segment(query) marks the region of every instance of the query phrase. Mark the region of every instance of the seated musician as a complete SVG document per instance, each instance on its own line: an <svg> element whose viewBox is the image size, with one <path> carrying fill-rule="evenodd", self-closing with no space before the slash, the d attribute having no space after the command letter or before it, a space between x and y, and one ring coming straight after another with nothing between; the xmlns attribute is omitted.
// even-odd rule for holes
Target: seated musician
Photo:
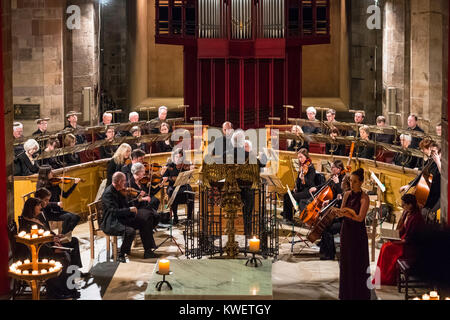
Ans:
<svg viewBox="0 0 450 320"><path fill-rule="evenodd" d="M415 196L411 194L406 194L402 196L402 203L403 213L398 223L397 228L399 232L401 240L386 242L381 248L377 264L380 271L380 285L396 285L396 275L397 277L396 263L399 258L410 260L414 258L414 249L408 244L413 234L419 231L424 227L425 223L423 218Z"/></svg>
<svg viewBox="0 0 450 320"><path fill-rule="evenodd" d="M321 131L319 127L316 127L312 125L306 125L302 126L302 129L305 134L317 134L321 133ZM315 108L311 106L312 107L307 108L306 112L308 120L311 121L315 122L317 121L316 116L317 112ZM305 142L305 149L309 150L309 143L307 142Z"/></svg>
<svg viewBox="0 0 450 320"><path fill-rule="evenodd" d="M107 180L106 187L112 184L112 177L114 173L119 172L123 169L122 168L130 157L132 150L129 144L124 143L119 146L119 147L111 159L108 163L107 168Z"/></svg>
<svg viewBox="0 0 450 320"><path fill-rule="evenodd" d="M413 169L418 167L419 162L417 157L408 155L402 152L399 152L395 154L393 161L395 165ZM402 134L401 136L400 134L400 141L402 149L406 151L411 148L412 137L409 135Z"/></svg>
<svg viewBox="0 0 450 320"><path fill-rule="evenodd" d="M80 216L63 210L62 200L61 197L67 199L72 193L78 185L81 179L77 178L73 179L73 185L65 192L59 185L63 185L63 181L54 176L51 166L44 166L39 169L38 182L37 180L36 190L43 188L47 189L51 194L50 202L54 205L48 207L45 211L47 217L49 221L63 221L62 234L66 234L73 231L80 221Z"/></svg>
<svg viewBox="0 0 450 320"><path fill-rule="evenodd" d="M39 145L35 139L30 139L25 142L23 146L25 151L19 155L14 161L15 169L15 176L29 176L38 173L39 169L38 163L34 159L34 158L39 150Z"/></svg>
<svg viewBox="0 0 450 320"><path fill-rule="evenodd" d="M171 197L176 187L174 185L178 176L182 172L191 170L191 165L185 162L185 158L183 149L178 148L173 151L172 156L169 162L163 167L161 172L163 177L163 181L168 184L167 193L169 197ZM194 210L194 195L189 193L185 193L185 191L192 192L192 188L189 184L185 184L179 188L179 190L172 204L171 211L172 211L173 223L174 225L178 224L179 220L177 212L178 212L178 204L187 204L187 210L188 208L187 217L188 219L192 219Z"/></svg>
<svg viewBox="0 0 450 320"><path fill-rule="evenodd" d="M339 144L336 141L336 144L326 143L326 154L330 154L334 155L343 156L345 155L345 145ZM338 129L336 128L332 128L330 131L330 137L334 140L336 140L337 137L339 137L340 133Z"/></svg>
<svg viewBox="0 0 450 320"><path fill-rule="evenodd" d="M316 171L309 156L309 153L307 149L300 149L297 154L299 162L299 173L295 183L295 188L293 191L293 196L298 204L301 200L311 198L310 189L316 185L314 185L315 181ZM282 216L287 220L293 222L293 205L290 198L288 194L285 194L284 199Z"/></svg>
<svg viewBox="0 0 450 320"><path fill-rule="evenodd" d="M46 158L41 160L40 163L41 166L47 165L52 167L52 169L58 169L64 167L64 163L59 159L61 158L57 156L53 156L53 157ZM56 149L60 148L60 144L58 139L56 138L51 138L47 140L46 145L44 152L50 152L55 150Z"/></svg>
<svg viewBox="0 0 450 320"><path fill-rule="evenodd" d="M69 124L63 129L72 129L80 131L84 128L77 124L78 119L77 115L78 113L74 111L72 111L65 115ZM74 131L74 135L76 139L76 144L82 144L86 142L86 139L84 135L76 132L77 131Z"/></svg>
<svg viewBox="0 0 450 320"><path fill-rule="evenodd" d="M101 228L107 235L123 236L123 240L118 257L118 262L126 263L126 255L130 254L133 241L136 235L136 230L139 230L140 235L144 248L144 259L153 258L158 257L152 250L156 245L153 236L153 224L151 212L148 210L139 210L134 206L130 206L125 195L121 194L126 192L126 178L124 174L120 172L115 172L112 178L112 184L108 186L102 196L103 214L103 218L101 224Z"/></svg>
<svg viewBox="0 0 450 320"><path fill-rule="evenodd" d="M343 193L350 190L349 180L344 178L346 177L343 161L337 160L333 162L331 169L332 179L330 186L333 192L333 200L337 200L334 207L341 207ZM335 258L336 250L334 240L334 235L340 233L343 217L339 218L335 218L331 224L323 232L321 237L320 246L320 260L334 260ZM315 193L323 187L321 186L310 188L311 193ZM324 207L328 206L328 202L324 202Z"/></svg>
<svg viewBox="0 0 450 320"><path fill-rule="evenodd" d="M19 140L23 138L23 124L19 122L14 122L13 127L13 134L14 140ZM14 156L16 157L20 155L20 154L24 152L23 143L14 146Z"/></svg>
<svg viewBox="0 0 450 320"><path fill-rule="evenodd" d="M43 118L45 119L40 119L36 120L37 128L37 130L31 135L43 135L47 134L48 122L51 119L47 118Z"/></svg>
<svg viewBox="0 0 450 320"><path fill-rule="evenodd" d="M155 196L159 192L161 188L160 186L153 188L150 181L143 182L144 180L148 180L148 176L146 176L146 170L143 164L138 162L133 164L131 170L132 174L129 181L127 185L132 188L140 192L139 201L135 204L138 209L142 208L146 208L152 210L153 222L154 227L159 224L159 218L157 214L160 202Z"/></svg>
<svg viewBox="0 0 450 320"><path fill-rule="evenodd" d="M375 141L388 144L393 144L394 142L394 136L390 134L378 133L374 133L376 134L373 134L372 140ZM377 127L383 128L386 127L386 118L383 116L378 116L376 120Z"/></svg>
<svg viewBox="0 0 450 320"><path fill-rule="evenodd" d="M109 126L112 122L113 117L112 113L105 112L102 117L102 122L99 124L105 126Z"/></svg>
<svg viewBox="0 0 450 320"><path fill-rule="evenodd" d="M360 146L357 148L356 155L357 158L360 158L372 160L374 159L375 151L373 146L369 145L364 145L366 146ZM369 139L370 133L370 128L367 126L363 126L359 128L359 129L361 140L363 140L368 142L371 140Z"/></svg>
<svg viewBox="0 0 450 320"><path fill-rule="evenodd" d="M172 152L174 146L173 143L170 138L164 141L157 141L156 144L156 152L159 153ZM160 124L159 133L164 134L166 134L170 132L170 125L165 122L164 122Z"/></svg>
<svg viewBox="0 0 450 320"><path fill-rule="evenodd" d="M411 181L409 185L403 186L400 189L401 194L410 188L418 185L422 177L428 180L432 175L431 185L428 192L428 190L419 190L419 192L423 192L428 193L425 198L427 199L423 207L422 213L426 219L431 211L432 213L439 204L441 187L441 177L438 165L438 162L440 166L440 160L438 152L438 145L432 140L427 138L420 142L420 148L427 158L424 164L424 168L420 174L412 181ZM418 192L416 189L416 193Z"/></svg>
<svg viewBox="0 0 450 320"><path fill-rule="evenodd" d="M72 274L67 272L67 268L72 265L77 265L80 269L82 266L79 248L79 243L77 238L73 237L70 243L61 243L61 236L53 233L48 223L42 215L41 211L46 205L46 203L37 198L29 198L25 203L19 223L19 230L30 233L33 226L36 225L40 229L51 232L54 237L53 242L42 245L39 251L39 259L53 259L60 262L62 265L62 272L58 277L50 279L46 281L47 289L47 293L50 299L75 299L80 297L80 294L76 288L69 289L67 284L70 283L69 278ZM70 254L60 249L55 249L51 247L54 246L72 248L73 250Z"/></svg>
<svg viewBox="0 0 450 320"><path fill-rule="evenodd" d="M424 133L424 130L418 126L417 121L418 123L418 117L415 115L413 114L409 116L407 121L408 125L408 129L407 130L411 131L415 131L419 132ZM413 137L412 140L411 144L411 148L416 149L420 149L420 143L422 140L422 138L417 137Z"/></svg>
<svg viewBox="0 0 450 320"><path fill-rule="evenodd" d="M118 147L115 145L104 145L99 148L100 156L101 160L102 159L112 158ZM103 138L107 142L111 143L114 141L115 137L115 128L111 126L109 127L108 127Z"/></svg>
<svg viewBox="0 0 450 320"><path fill-rule="evenodd" d="M165 122L168 127L169 131L167 132L172 132L172 127L167 123L167 119L168 109L166 106L161 106L158 110L158 117L150 121L150 130L147 130L152 133L156 134L160 132L161 125Z"/></svg>
<svg viewBox="0 0 450 320"><path fill-rule="evenodd" d="M139 163L143 164L144 162L145 152L140 149L136 149L131 152L131 162L127 163L128 164L123 165L120 171L126 175L127 181L129 183L132 177L132 165Z"/></svg>
<svg viewBox="0 0 450 320"><path fill-rule="evenodd" d="M145 154L147 151L147 143L137 142L130 145L133 151L134 150L139 149L143 151ZM131 135L135 138L140 138L142 134L142 131L140 127L138 126L133 126L130 131Z"/></svg>
<svg viewBox="0 0 450 320"><path fill-rule="evenodd" d="M357 111L354 116L354 119L355 125L359 126L364 124L365 114L365 112L363 111ZM347 136L352 136L357 137L360 132L359 131L349 130L348 129Z"/></svg>
<svg viewBox="0 0 450 320"><path fill-rule="evenodd" d="M299 152L297 151L303 148L306 148L306 144L301 140L292 140L288 139L287 141L288 145L287 151L290 151ZM291 130L291 133L296 135L301 133L302 134L303 132L302 128L300 126L296 125L294 125Z"/></svg>
<svg viewBox="0 0 450 320"><path fill-rule="evenodd" d="M64 166L70 166L77 165L81 163L80 157L78 153L68 153L70 154L65 154L63 157ZM77 143L77 139L75 135L71 134L67 134L64 138L64 147L74 147Z"/></svg>

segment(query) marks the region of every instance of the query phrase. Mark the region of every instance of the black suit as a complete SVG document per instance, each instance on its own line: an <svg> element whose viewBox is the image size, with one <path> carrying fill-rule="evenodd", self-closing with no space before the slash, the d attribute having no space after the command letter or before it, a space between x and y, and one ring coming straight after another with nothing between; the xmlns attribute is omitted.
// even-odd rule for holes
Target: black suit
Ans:
<svg viewBox="0 0 450 320"><path fill-rule="evenodd" d="M113 158L108 162L107 169L107 182L106 187L112 184L112 177L116 172L120 172L122 168L123 164L116 164Z"/></svg>
<svg viewBox="0 0 450 320"><path fill-rule="evenodd" d="M39 165L38 165L37 161L34 161L34 164L32 164L26 153L21 153L15 160L15 175L18 176L29 176L38 173L39 169Z"/></svg>
<svg viewBox="0 0 450 320"><path fill-rule="evenodd" d="M118 147L114 145L108 145L106 146L101 146L99 149L100 154L100 158L103 159L112 158L115 153L116 152Z"/></svg>
<svg viewBox="0 0 450 320"><path fill-rule="evenodd" d="M63 159L65 166L72 166L77 165L81 163L80 157L78 153L74 153L70 154L65 154L63 157Z"/></svg>
<svg viewBox="0 0 450 320"><path fill-rule="evenodd" d="M82 129L84 128L78 125L76 129L71 126L70 123L63 129L73 129L75 130L73 134L75 135L76 139L76 144L82 144L86 142L86 139L84 135L82 134L77 134L77 130L78 131L84 130Z"/></svg>
<svg viewBox="0 0 450 320"><path fill-rule="evenodd" d="M395 165L399 166L403 166L407 168L413 169L417 167L419 167L419 160L417 157L413 156L405 155L405 154L401 152L397 152L394 157L393 161Z"/></svg>
<svg viewBox="0 0 450 320"><path fill-rule="evenodd" d="M139 231L145 252L150 252L152 248L156 248L152 233L153 227L151 213L149 210L141 210L136 214L130 211L130 208L127 200L113 185L109 185L106 189L102 196L103 216L101 223L101 228L106 234L111 235L122 236L124 237L120 252L120 256L130 252L132 243L135 237L137 228Z"/></svg>
<svg viewBox="0 0 450 320"><path fill-rule="evenodd" d="M412 137L410 148L417 149L419 149L420 142L422 141L422 138L414 137ZM418 126L417 125L414 129L408 128L407 130L411 131L415 131L424 133L424 130L422 129Z"/></svg>

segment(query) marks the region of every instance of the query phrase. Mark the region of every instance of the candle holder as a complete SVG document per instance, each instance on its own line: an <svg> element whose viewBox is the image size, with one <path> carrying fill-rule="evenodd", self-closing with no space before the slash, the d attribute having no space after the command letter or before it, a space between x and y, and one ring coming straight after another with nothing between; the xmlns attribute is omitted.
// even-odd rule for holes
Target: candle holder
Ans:
<svg viewBox="0 0 450 320"><path fill-rule="evenodd" d="M158 271L156 273L163 276L163 280L158 282L155 287L158 291L161 291L162 286L166 283L170 291L171 289L172 291L172 287L168 281L166 281L165 277L174 273L171 271L167 274L163 274Z"/></svg>
<svg viewBox="0 0 450 320"><path fill-rule="evenodd" d="M256 253L254 252L252 252L252 257L248 259L245 265L246 266L255 267L262 266L262 262L261 259L257 258L256 257Z"/></svg>

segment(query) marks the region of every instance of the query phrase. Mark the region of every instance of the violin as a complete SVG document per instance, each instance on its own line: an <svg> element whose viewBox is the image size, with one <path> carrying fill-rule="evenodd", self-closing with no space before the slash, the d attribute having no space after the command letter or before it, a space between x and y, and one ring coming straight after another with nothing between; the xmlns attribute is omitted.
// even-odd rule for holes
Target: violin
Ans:
<svg viewBox="0 0 450 320"><path fill-rule="evenodd" d="M305 184L305 180L304 178L305 176L308 172L309 167L311 166L312 162L310 159L307 159L301 167L300 172L300 179L301 179L303 184Z"/></svg>
<svg viewBox="0 0 450 320"><path fill-rule="evenodd" d="M62 184L69 184L75 181L78 178L68 177L54 177L50 179L49 178L49 183L53 186L59 185ZM80 182L85 182L85 180L80 178Z"/></svg>
<svg viewBox="0 0 450 320"><path fill-rule="evenodd" d="M137 190L133 188L129 187L128 187L124 189L119 192L125 197L129 197L136 198L140 195L140 191Z"/></svg>

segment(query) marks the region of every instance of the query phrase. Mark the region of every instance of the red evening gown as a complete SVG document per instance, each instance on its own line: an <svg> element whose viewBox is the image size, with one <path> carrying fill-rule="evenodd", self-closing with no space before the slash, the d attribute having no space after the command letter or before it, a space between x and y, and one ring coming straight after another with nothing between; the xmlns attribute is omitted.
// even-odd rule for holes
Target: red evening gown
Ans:
<svg viewBox="0 0 450 320"><path fill-rule="evenodd" d="M365 222L358 222L344 216L341 230L340 259L340 274L339 299L344 300L370 300L371 296L367 283L370 276L369 261L368 239ZM360 210L362 192L356 193L352 191L347 200L346 207L354 210L358 215Z"/></svg>
<svg viewBox="0 0 450 320"><path fill-rule="evenodd" d="M380 271L380 285L396 285L396 263L399 258L408 259L412 255L404 251L404 243L400 242L387 242L381 248L377 264ZM419 210L417 212L410 214L407 218L404 225L400 230L400 238L407 243L410 236L425 224L425 222Z"/></svg>

